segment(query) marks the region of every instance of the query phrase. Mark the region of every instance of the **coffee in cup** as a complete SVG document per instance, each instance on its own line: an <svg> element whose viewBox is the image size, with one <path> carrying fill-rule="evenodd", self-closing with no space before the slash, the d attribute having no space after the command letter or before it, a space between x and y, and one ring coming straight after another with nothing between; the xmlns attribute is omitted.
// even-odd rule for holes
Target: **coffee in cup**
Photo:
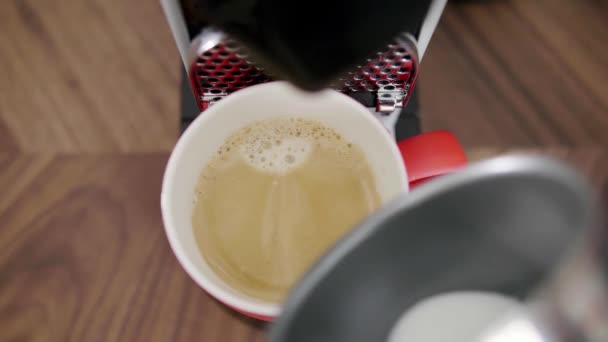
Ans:
<svg viewBox="0 0 608 342"><path fill-rule="evenodd" d="M372 168L361 148L345 138L337 131L317 121L291 117L287 118L273 118L255 122L241 128L229 136L202 171L196 190L192 224L195 238L202 255L216 274L230 286L252 297L271 302L279 302L298 279L322 253L358 222L380 206L381 202Z"/></svg>

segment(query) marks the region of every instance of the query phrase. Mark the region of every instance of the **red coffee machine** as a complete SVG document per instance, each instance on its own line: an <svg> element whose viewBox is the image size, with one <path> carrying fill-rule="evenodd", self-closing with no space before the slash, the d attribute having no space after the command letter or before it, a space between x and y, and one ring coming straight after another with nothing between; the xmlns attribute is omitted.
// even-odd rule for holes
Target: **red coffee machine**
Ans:
<svg viewBox="0 0 608 342"><path fill-rule="evenodd" d="M271 0L239 1L164 0L162 4L183 62L185 74L182 122L183 129L201 112L235 91L249 86L274 80L287 80L300 87L311 91L330 87L351 96L368 108L400 140L419 133L417 102L412 99L410 106L405 108L412 98L422 58L446 4L447 0L386 1L377 4L361 1L344 3L323 1L291 2ZM188 88L192 90L196 108L192 108Z"/></svg>

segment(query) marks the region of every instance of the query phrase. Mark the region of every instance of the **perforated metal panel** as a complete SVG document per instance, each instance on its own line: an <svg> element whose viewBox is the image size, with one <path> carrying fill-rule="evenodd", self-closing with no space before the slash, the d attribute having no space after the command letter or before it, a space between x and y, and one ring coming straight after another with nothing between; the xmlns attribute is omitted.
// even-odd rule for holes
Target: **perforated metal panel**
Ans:
<svg viewBox="0 0 608 342"><path fill-rule="evenodd" d="M245 51L235 42L216 32L204 32L192 42L190 80L199 106L202 112L211 105L232 93L249 86L274 80L272 76L266 72L263 67L250 60ZM334 89L347 94L367 92L375 96L376 112L390 113L406 104L416 79L418 68L415 42L408 36L403 35L395 40L393 44L388 45L386 51L380 51L352 71L343 75L330 85Z"/></svg>

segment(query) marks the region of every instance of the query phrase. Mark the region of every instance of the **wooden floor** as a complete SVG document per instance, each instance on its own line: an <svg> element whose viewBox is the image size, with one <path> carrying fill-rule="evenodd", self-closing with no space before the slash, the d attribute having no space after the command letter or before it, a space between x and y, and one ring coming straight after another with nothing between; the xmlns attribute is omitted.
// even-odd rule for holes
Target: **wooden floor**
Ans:
<svg viewBox="0 0 608 342"><path fill-rule="evenodd" d="M267 327L234 314L201 292L180 268L166 243L159 212L160 181L169 152L178 136L180 61L157 0L49 0L7 0L0 3L0 235L0 341L263 341ZM608 20L608 3L601 0L491 0L453 2L446 11L424 59L419 84L424 130L447 128L459 137L472 159L522 149L548 153L565 160L582 171L608 200Z"/></svg>

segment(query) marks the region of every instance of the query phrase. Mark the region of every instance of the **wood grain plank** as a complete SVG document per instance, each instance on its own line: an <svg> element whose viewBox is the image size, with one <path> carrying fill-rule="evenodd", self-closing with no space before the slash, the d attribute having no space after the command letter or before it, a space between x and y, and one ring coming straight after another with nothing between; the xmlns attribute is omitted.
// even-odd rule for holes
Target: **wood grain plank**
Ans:
<svg viewBox="0 0 608 342"><path fill-rule="evenodd" d="M547 141L556 141L551 133L535 115L528 119L525 112L518 104L506 100L502 93L505 81L502 74L496 74L494 62L474 44L466 44L471 35L461 34L459 26L450 21L457 16L447 12L436 32L424 60L419 82L423 125L426 130L439 129L447 129L452 131L466 147L503 145L510 142L517 145L535 145L540 143L540 139ZM450 100L440 100L446 97Z"/></svg>
<svg viewBox="0 0 608 342"><path fill-rule="evenodd" d="M0 80L0 117L12 131L21 150L26 152L45 151L88 151L92 152L115 151L158 151L171 149L178 131L178 93L179 57L157 1L89 1L63 0L39 2L28 0L2 2L0 12L0 67L5 74Z"/></svg>
<svg viewBox="0 0 608 342"><path fill-rule="evenodd" d="M604 133L608 124L608 112L604 95L607 89L608 66L593 61L604 60L605 48L592 48L603 44L608 24L598 19L601 7L598 2L536 1L479 1L450 3L447 8L425 57L419 83L423 112L422 119L426 129L446 128L454 131L466 146L495 145L505 141L515 145L544 146L559 144L568 145L591 145L608 146L608 136ZM559 30L551 30L556 25L561 25ZM568 13L568 20L561 18Z"/></svg>
<svg viewBox="0 0 608 342"><path fill-rule="evenodd" d="M14 137L13 136L11 131L5 123L0 119L0 153L5 153L14 152L18 151L18 147ZM1 109L1 104L0 107Z"/></svg>
<svg viewBox="0 0 608 342"><path fill-rule="evenodd" d="M535 36L531 39L523 24L513 25L521 19L511 14L507 3L501 3L496 6L490 7L476 7L464 8L457 12L460 19L460 25L469 25L469 31L477 44L484 49L495 63L494 74L501 73L508 82L500 91L507 101L521 103L523 108L521 115L525 120L523 124L528 125L530 116L539 118L544 126L552 131L555 138L560 142L571 144L575 141L587 143L589 133L582 129L581 122L574 117L572 113L565 109L564 96L558 91L566 81L566 77L555 63L551 63L552 51L543 50L539 51L540 45ZM508 49L498 48L496 42L509 42Z"/></svg>
<svg viewBox="0 0 608 342"><path fill-rule="evenodd" d="M530 1L513 1L513 6L517 8L520 14L527 19L527 23L535 28L544 39L538 43L547 44L558 53L558 57L564 60L572 67L566 70L574 79L570 80L583 90L579 96L585 95L597 101L597 105L602 107L605 115L608 108L608 99L604 96L608 90L606 79L608 75L608 48L605 43L608 32L608 26L605 21L608 13L605 1L575 1L559 0L555 1L547 0L530 2Z"/></svg>
<svg viewBox="0 0 608 342"><path fill-rule="evenodd" d="M165 341L218 340L239 341L256 340L262 333L262 327L234 314L209 297L183 272L170 250L162 228L159 210L160 181L167 155L135 155L91 157L59 156L52 158L15 156L3 163L12 171L0 174L0 183L11 198L11 204L4 207L0 214L0 340L5 341ZM32 178L23 184L12 185L19 174Z"/></svg>

